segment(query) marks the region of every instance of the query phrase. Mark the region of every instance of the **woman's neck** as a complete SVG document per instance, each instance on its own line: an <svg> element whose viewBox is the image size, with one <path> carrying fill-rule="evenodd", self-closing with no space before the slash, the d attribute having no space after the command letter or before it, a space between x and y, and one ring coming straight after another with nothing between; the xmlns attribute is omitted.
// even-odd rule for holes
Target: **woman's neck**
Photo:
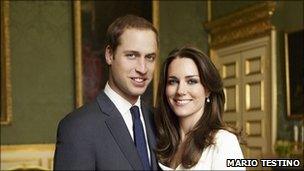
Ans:
<svg viewBox="0 0 304 171"><path fill-rule="evenodd" d="M202 116L204 111L204 108L201 108L200 110L193 114L188 115L190 116L183 117L179 117L179 126L180 128L179 132L181 137L182 142L183 140L188 133L192 130L195 125Z"/></svg>

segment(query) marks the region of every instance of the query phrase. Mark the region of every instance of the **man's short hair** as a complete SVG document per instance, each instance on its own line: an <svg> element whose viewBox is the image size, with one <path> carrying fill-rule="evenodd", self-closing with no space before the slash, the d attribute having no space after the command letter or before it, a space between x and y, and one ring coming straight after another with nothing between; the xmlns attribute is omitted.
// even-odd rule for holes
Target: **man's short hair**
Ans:
<svg viewBox="0 0 304 171"><path fill-rule="evenodd" d="M105 40L105 48L109 45L111 49L113 53L114 53L117 47L120 43L120 37L126 29L130 29L132 28L142 30L151 30L155 33L157 44L159 43L158 36L158 32L152 23L141 17L133 15L126 15L118 18L108 27Z"/></svg>

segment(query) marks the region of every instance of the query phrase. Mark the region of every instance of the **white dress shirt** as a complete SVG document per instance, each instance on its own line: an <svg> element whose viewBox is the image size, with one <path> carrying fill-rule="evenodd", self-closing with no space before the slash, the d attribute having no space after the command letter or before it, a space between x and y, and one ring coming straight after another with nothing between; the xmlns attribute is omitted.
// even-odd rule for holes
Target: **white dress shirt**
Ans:
<svg viewBox="0 0 304 171"><path fill-rule="evenodd" d="M122 116L130 134L134 142L133 126L132 113L131 115L130 109L133 105L117 93L109 86L109 85L107 81L104 91L105 93L115 105L118 110ZM148 156L150 164L151 164L150 157L150 151L147 136L146 130L146 126L144 120L141 107L141 101L140 96L134 105L139 107L140 114L140 118L143 126L145 137L147 148Z"/></svg>
<svg viewBox="0 0 304 171"><path fill-rule="evenodd" d="M189 169L186 169L180 164L175 170L245 170L247 169L244 167L227 167L226 164L226 159L243 159L243 154L240 147L239 143L235 135L225 130L220 130L216 133L215 138L215 144L209 146L205 149L204 149L201 157L196 165ZM163 170L174 170L174 169L171 168L159 163L160 168Z"/></svg>

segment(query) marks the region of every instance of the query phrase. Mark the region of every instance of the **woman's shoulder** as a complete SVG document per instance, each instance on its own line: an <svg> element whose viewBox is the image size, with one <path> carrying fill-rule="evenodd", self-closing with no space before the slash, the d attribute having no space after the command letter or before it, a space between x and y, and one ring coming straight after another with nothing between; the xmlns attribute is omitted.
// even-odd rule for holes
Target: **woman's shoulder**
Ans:
<svg viewBox="0 0 304 171"><path fill-rule="evenodd" d="M220 130L216 133L215 138L215 144L214 148L218 155L224 157L222 156L226 156L223 158L233 158L242 159L243 157L242 150L241 150L239 142L236 135L226 130Z"/></svg>
<svg viewBox="0 0 304 171"><path fill-rule="evenodd" d="M218 131L215 136L215 144L220 144L224 143L226 144L229 143L227 144L233 143L233 144L237 142L238 144L238 140L236 135L226 130L222 129L218 130Z"/></svg>

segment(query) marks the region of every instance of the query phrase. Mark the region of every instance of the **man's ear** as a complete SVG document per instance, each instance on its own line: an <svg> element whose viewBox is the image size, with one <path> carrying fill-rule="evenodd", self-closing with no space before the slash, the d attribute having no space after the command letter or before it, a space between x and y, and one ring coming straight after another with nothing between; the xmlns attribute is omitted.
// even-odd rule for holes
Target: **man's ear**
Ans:
<svg viewBox="0 0 304 171"><path fill-rule="evenodd" d="M108 65L111 65L114 58L114 54L112 49L108 44L105 49L105 58Z"/></svg>

